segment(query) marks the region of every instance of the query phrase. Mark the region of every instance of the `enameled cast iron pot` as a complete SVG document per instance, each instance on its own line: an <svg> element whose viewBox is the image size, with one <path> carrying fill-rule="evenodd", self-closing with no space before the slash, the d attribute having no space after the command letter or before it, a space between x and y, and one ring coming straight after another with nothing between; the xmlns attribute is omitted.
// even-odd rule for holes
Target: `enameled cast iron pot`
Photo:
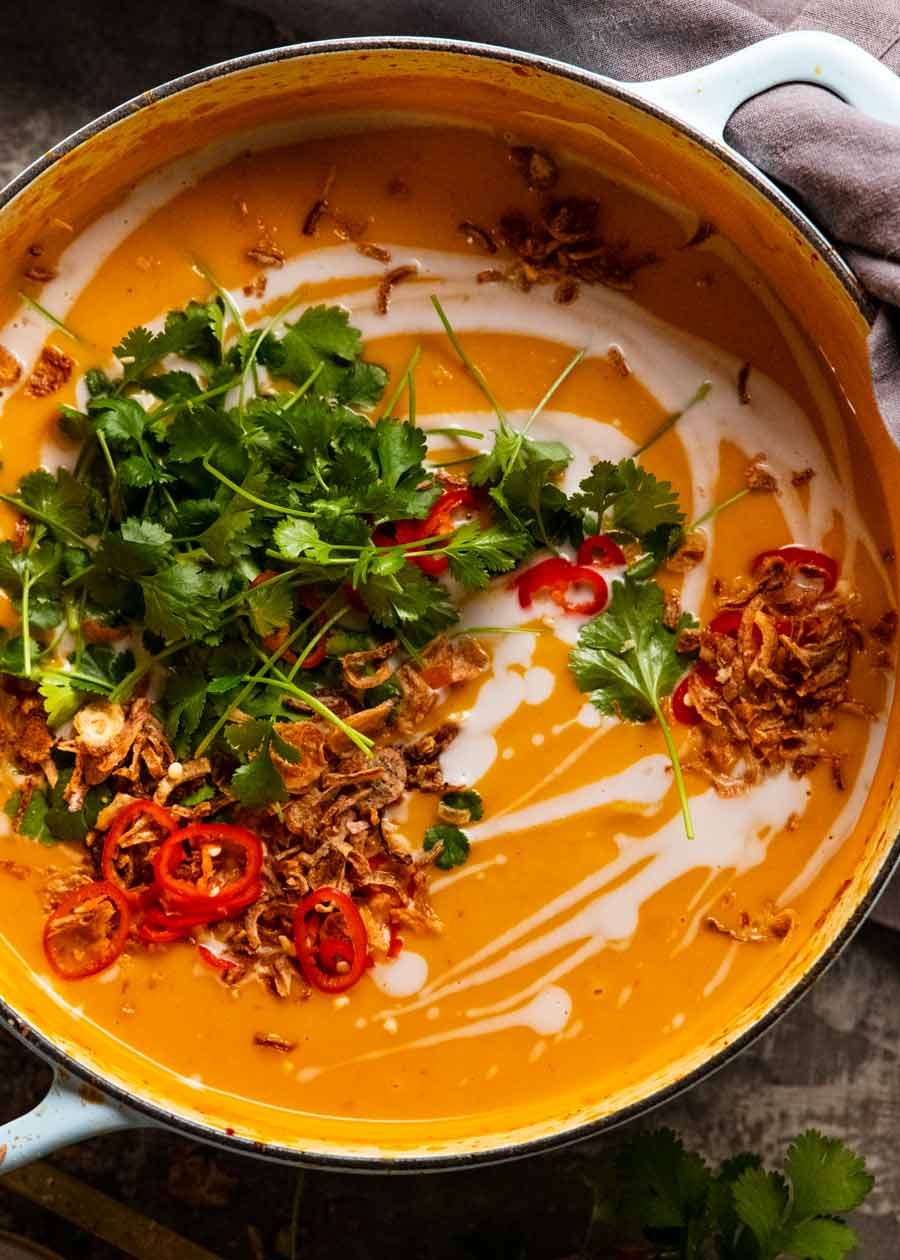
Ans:
<svg viewBox="0 0 900 1260"><path fill-rule="evenodd" d="M782 83L817 83L881 121L900 122L900 80L846 40L815 32L777 35L701 70L652 83L624 84L540 57L480 45L437 40L368 38L312 44L262 52L202 70L134 99L70 137L30 167L0 195L0 258L19 257L30 226L59 206L76 203L93 178L112 171L124 185L160 164L228 134L231 118L291 126L336 109L371 108L408 87L408 108L474 119L473 97L501 99L524 133L533 122L562 149L573 137L600 162L687 204L715 224L761 272L848 397L874 461L888 485L898 469L897 454L874 405L865 342L871 312L858 282L834 248L778 189L723 141L723 130L734 109L755 94ZM718 1068L787 1010L832 961L861 923L900 857L898 755L889 735L882 764L888 766L886 806L850 890L785 975L733 1026L652 1081L610 1102L600 1113L556 1115L538 1127L500 1132L437 1134L426 1142L377 1148L341 1139L311 1142L299 1122L280 1129L255 1122L253 1112L213 1120L199 1111L173 1110L161 1091L150 1088L127 1049L115 1064L79 1044L77 1029L53 1029L36 999L36 988L20 960L0 942L0 1013L7 1027L53 1066L52 1090L32 1112L0 1128L0 1161L6 1171L61 1146L104 1132L146 1125L164 1126L203 1140L270 1159L353 1170L426 1170L518 1157L582 1138L647 1111ZM900 537L896 516L891 519L892 539Z"/></svg>

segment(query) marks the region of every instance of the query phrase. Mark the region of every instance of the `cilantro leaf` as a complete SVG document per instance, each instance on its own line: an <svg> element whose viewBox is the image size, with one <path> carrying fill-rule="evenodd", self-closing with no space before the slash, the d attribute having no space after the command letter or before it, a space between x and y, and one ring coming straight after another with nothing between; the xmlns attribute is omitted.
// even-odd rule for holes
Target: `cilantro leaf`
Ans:
<svg viewBox="0 0 900 1260"><path fill-rule="evenodd" d="M40 840L43 844L51 842L51 837L46 825L46 817L48 809L48 801L44 792L33 790L17 826L18 835ZM10 797L4 806L4 811L9 818L14 819L21 808L22 789L18 789Z"/></svg>
<svg viewBox="0 0 900 1260"><path fill-rule="evenodd" d="M54 728L72 719L81 706L84 697L82 692L76 689L74 684L61 675L50 677L43 677L39 685L39 692L43 700L48 724Z"/></svg>
<svg viewBox="0 0 900 1260"><path fill-rule="evenodd" d="M320 353L332 355L349 363L359 357L362 349L362 339L359 331L349 324L349 311L343 308L320 305L306 309L298 320L291 327L292 333L303 337L307 343Z"/></svg>
<svg viewBox="0 0 900 1260"><path fill-rule="evenodd" d="M280 802L289 798L282 778L271 757L271 747L286 761L296 765L300 759L299 751L278 735L271 723L262 719L226 726L225 740L236 750L252 758L234 773L231 782L231 789L242 804L250 808L260 808L272 802Z"/></svg>
<svg viewBox="0 0 900 1260"><path fill-rule="evenodd" d="M194 562L185 560L171 564L152 575L138 578L144 597L146 627L167 641L189 638L205 639L215 636L221 621L221 576L215 573L204 571Z"/></svg>
<svg viewBox="0 0 900 1260"><path fill-rule="evenodd" d="M482 527L473 522L457 529L451 539L440 551L448 558L450 574L468 590L479 590L486 586L493 575L510 571L534 548L528 535L503 524Z"/></svg>
<svg viewBox="0 0 900 1260"><path fill-rule="evenodd" d="M419 569L406 564L396 573L371 573L358 589L373 619L382 625L392 629L415 646L423 645L457 621L458 615L445 587L427 576Z"/></svg>
<svg viewBox="0 0 900 1260"><path fill-rule="evenodd" d="M671 630L663 623L664 599L662 590L655 582L642 583L627 575L623 582L613 584L613 593L607 608L582 627L577 642L570 655L570 667L580 690L590 693L590 700L600 712L638 722L648 721L655 716L659 722L672 764L688 838L693 838L693 827L678 756L660 701L673 690L686 668L686 658L676 651L678 631L696 625L690 614L683 614L675 630Z"/></svg>
<svg viewBox="0 0 900 1260"><path fill-rule="evenodd" d="M473 789L463 789L445 792L441 798L441 803L449 809L468 813L470 822L479 821L483 816L483 802L480 793Z"/></svg>
<svg viewBox="0 0 900 1260"><path fill-rule="evenodd" d="M610 461L601 461L594 465L589 476L581 481L579 491L570 497L569 507L576 512L589 513L595 519L591 524L591 532L620 531L642 541L664 527L667 533L679 530L686 519L680 508L678 495L669 482L659 480L628 457L615 464Z"/></svg>
<svg viewBox="0 0 900 1260"><path fill-rule="evenodd" d="M293 593L288 582L271 580L254 587L248 594L246 604L254 630L261 638L289 624L294 611Z"/></svg>
<svg viewBox="0 0 900 1260"><path fill-rule="evenodd" d="M470 843L465 833L455 825L439 823L429 827L424 834L423 849L429 853L438 843L442 843L442 850L435 860L435 865L442 870L449 870L466 862L470 851Z"/></svg>
<svg viewBox="0 0 900 1260"><path fill-rule="evenodd" d="M663 1129L655 1132L640 1134L624 1147L617 1160L617 1167L625 1185L623 1204L626 1215L639 1219L647 1226L658 1229L684 1226L703 1215L710 1179L709 1170L699 1156L686 1151L682 1142L671 1130Z"/></svg>
<svg viewBox="0 0 900 1260"><path fill-rule="evenodd" d="M281 555L288 560L295 560L303 556L315 556L321 553L321 541L317 528L309 521L297 518L288 518L278 524L273 532L273 539ZM326 543L326 555L328 550Z"/></svg>
<svg viewBox="0 0 900 1260"><path fill-rule="evenodd" d="M349 324L349 313L343 308L321 305L309 308L292 324L287 324L281 337L270 336L260 343L257 360L277 375L302 386L317 369L319 374L311 388L311 392L345 402L371 403L381 396L387 377L382 368L359 363L362 346L360 333Z"/></svg>
<svg viewBox="0 0 900 1260"><path fill-rule="evenodd" d="M64 793L74 771L68 767L60 771L57 782L49 793L48 808L45 818L45 825L51 842L70 841L75 842L84 841L91 830L95 827L100 811L113 800L114 789L106 783L90 789L81 808L76 811L69 810Z"/></svg>
<svg viewBox="0 0 900 1260"><path fill-rule="evenodd" d="M606 610L584 625L570 657L570 664L580 689L591 693L591 701L603 713L622 716L634 722L647 721L657 713L659 700L673 689L685 671L686 661L675 649L677 631L670 630L663 624L664 598L662 590L656 583L640 583L627 576L623 582L613 584L612 596ZM689 615L683 614L678 629L696 624Z"/></svg>
<svg viewBox="0 0 900 1260"><path fill-rule="evenodd" d="M425 432L409 421L399 421L388 418L380 418L375 427L375 447L383 481L389 488L394 488L410 473L415 473L418 480L423 471L422 465L427 452L427 442Z"/></svg>
<svg viewBox="0 0 900 1260"><path fill-rule="evenodd" d="M90 493L66 468L60 468L55 477L44 469L37 470L27 475L19 482L18 495L24 503L40 514L40 518L62 541L73 535L83 535L91 528Z"/></svg>
<svg viewBox="0 0 900 1260"><path fill-rule="evenodd" d="M783 1254L802 1260L842 1260L845 1255L856 1247L858 1240L856 1234L842 1222L830 1219L816 1218L802 1222L786 1231L783 1243Z"/></svg>
<svg viewBox="0 0 900 1260"><path fill-rule="evenodd" d="M155 521L130 517L124 520L118 529L107 534L96 555L95 563L131 577L136 577L156 571L170 560L172 552L172 535Z"/></svg>
<svg viewBox="0 0 900 1260"><path fill-rule="evenodd" d="M779 1249L779 1242L782 1220L788 1205L788 1189L783 1177L779 1173L767 1172L760 1168L749 1168L738 1178L733 1187L734 1204L739 1219L753 1234L764 1257L774 1256Z"/></svg>
<svg viewBox="0 0 900 1260"><path fill-rule="evenodd" d="M836 1215L845 1213L859 1206L873 1186L873 1179L865 1170L864 1160L851 1151L838 1140L826 1138L814 1130L809 1130L797 1138L789 1149L785 1162L785 1171L791 1182L793 1195L792 1213L797 1220L816 1215Z"/></svg>

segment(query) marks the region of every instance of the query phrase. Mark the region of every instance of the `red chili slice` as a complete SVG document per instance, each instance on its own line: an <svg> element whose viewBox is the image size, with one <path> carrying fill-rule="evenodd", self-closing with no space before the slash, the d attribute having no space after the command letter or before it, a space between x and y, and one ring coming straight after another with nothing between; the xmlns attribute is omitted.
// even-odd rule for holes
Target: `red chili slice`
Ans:
<svg viewBox="0 0 900 1260"><path fill-rule="evenodd" d="M708 686L715 686L715 677L711 669L703 662L698 662L693 669L682 678L672 694L671 703L673 717L680 723L686 725L696 725L702 720L700 714L695 707L687 702L691 678L696 674Z"/></svg>
<svg viewBox="0 0 900 1260"><path fill-rule="evenodd" d="M382 547L400 544L408 546L422 539L452 533L456 526L454 516L462 507L474 511L480 506L475 491L467 486L444 491L424 520L405 519L393 522L394 536L392 537L384 527L374 531L373 538L376 546ZM411 558L411 562L430 575L436 576L448 571L448 558L441 554L418 556Z"/></svg>
<svg viewBox="0 0 900 1260"><path fill-rule="evenodd" d="M551 557L527 570L515 580L521 608L530 608L535 595L542 591L548 591L554 601L568 612L590 615L600 612L606 605L608 597L608 587L603 577L592 568L574 564L561 557ZM586 601L572 601L567 594L569 588L583 584L591 588L592 594Z"/></svg>
<svg viewBox="0 0 900 1260"><path fill-rule="evenodd" d="M202 961L215 970L223 974L235 968L237 964L231 960L223 957L215 953L207 947L203 945L198 945L197 950Z"/></svg>
<svg viewBox="0 0 900 1260"><path fill-rule="evenodd" d="M754 558L751 571L756 572L765 560L771 557L778 557L791 567L807 567L819 570L824 576L824 593L833 590L836 584L839 572L839 565L832 557L820 551L795 544L789 544L782 547L761 552Z"/></svg>
<svg viewBox="0 0 900 1260"><path fill-rule="evenodd" d="M165 830L162 839L177 827L175 819L166 809L150 800L137 800L124 807L115 817L106 835L101 858L101 870L105 879L119 888L130 905L136 907L146 904L153 896L153 883L137 887L129 887L123 884L115 865L121 839L139 817L146 816Z"/></svg>
<svg viewBox="0 0 900 1260"><path fill-rule="evenodd" d="M352 899L335 887L325 886L309 893L298 903L294 919L294 941L299 962L305 977L311 985L326 993L341 993L352 987L365 971L368 955L368 938L364 922ZM338 918L343 921L340 932L331 930ZM316 924L310 923L313 915L320 921Z"/></svg>
<svg viewBox="0 0 900 1260"><path fill-rule="evenodd" d="M732 637L737 636L742 620L742 611L738 609L726 609L716 615L708 625L708 629L715 633ZM790 619L778 617L774 622L777 634L792 634L793 625ZM754 623L753 630L753 636L758 645L762 641L762 632Z"/></svg>
<svg viewBox="0 0 900 1260"><path fill-rule="evenodd" d="M577 554L577 561L579 565L589 565L594 564L603 567L614 567L626 564L626 557L621 548L607 534L597 534L585 538L579 547Z"/></svg>
<svg viewBox="0 0 900 1260"><path fill-rule="evenodd" d="M158 850L154 860L157 891L168 907L176 912L207 912L210 919L220 912L225 912L219 917L227 917L257 898L252 895L258 888L263 859L263 848L259 837L247 829L230 824L199 822L173 832ZM210 878L212 870L207 868L206 858L218 855L208 854L208 850L225 846L243 858L243 870L221 887L211 889ZM175 873L184 860L194 852L200 855L202 873L197 881L179 878Z"/></svg>
<svg viewBox="0 0 900 1260"><path fill-rule="evenodd" d="M167 911L163 905L152 905L147 907L137 930L140 939L149 943L170 943L184 939L192 934L196 928L203 927L235 916L258 899L262 891L261 883L257 881L238 898L230 899L214 908L180 912Z"/></svg>
<svg viewBox="0 0 900 1260"><path fill-rule="evenodd" d="M390 931L390 942L387 954L388 958L397 958L402 951L405 944L403 937L392 924Z"/></svg>
<svg viewBox="0 0 900 1260"><path fill-rule="evenodd" d="M85 885L75 890L63 899L46 920L43 935L44 951L50 965L59 976L66 979L81 979L97 974L110 966L121 954L129 931L131 919L129 905L123 892L116 884L103 880ZM83 928L76 922L65 924L65 920L86 903L96 902L98 911L103 900L110 902L116 917L107 923L108 931L100 934L89 926L89 916L85 916ZM76 939L69 942L69 949L65 952L65 937L76 933Z"/></svg>

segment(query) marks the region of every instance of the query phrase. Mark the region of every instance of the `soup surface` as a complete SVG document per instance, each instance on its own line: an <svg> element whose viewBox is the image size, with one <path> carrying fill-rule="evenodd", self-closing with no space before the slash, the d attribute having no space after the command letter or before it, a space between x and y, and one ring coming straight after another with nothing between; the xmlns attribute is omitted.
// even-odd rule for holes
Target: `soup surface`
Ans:
<svg viewBox="0 0 900 1260"><path fill-rule="evenodd" d="M45 225L23 267L22 288L78 340L12 291L1 297L3 489L10 495L33 468L77 467L77 422L59 432L60 405L88 414L87 370L121 373L112 349L136 325L159 331L165 312L220 299L225 347L240 338L239 320L274 339L308 307L341 306L364 338L364 359L387 370L385 396L351 404L373 420L399 387L392 414L429 430L427 467L444 475L418 522L493 449L497 415L442 325L432 295L505 416L513 441L563 443L568 457L533 474L530 547L478 592L449 580L450 595L485 664L448 687L432 674L433 708L410 726L377 729L376 746L408 742L452 722L459 731L439 752L442 789L406 792L380 819L419 873L435 916L399 918L388 942L368 923L371 948L358 984L332 984L357 966L346 920L329 963L318 944L319 986L285 946L292 985L259 979L210 918L157 945L135 936L97 974L68 980L49 964L41 934L60 893L98 876L105 828L93 820L88 843L24 834L23 797L42 772L21 765L12 736L0 878L0 931L71 1022L69 1044L100 1037L108 1064L127 1046L174 1101L226 1124L238 1098L270 1107L300 1143L324 1116L367 1122L375 1145L385 1121L434 1121L470 1133L501 1113L520 1122L595 1107L702 1046L720 1043L795 959L852 874L880 800L871 794L890 696L891 587L878 500L859 501L848 439L812 355L762 285L711 226L555 155L560 167L495 133L436 125L381 128L371 119L360 130L271 149L262 137L224 165L203 154L130 190L87 231L70 241L64 224ZM608 619L627 584L645 580L699 620L704 634L679 642L658 609L652 631L674 662L655 711L568 658L586 649L587 608ZM808 618L803 669L811 708L826 665L839 681L813 727L789 723L772 737L780 752L753 762L747 742L722 745L729 652L775 672L775 687L785 687L785 646ZM600 462L630 461L672 487L680 515L642 576L625 580L626 567L651 552L646 530L628 526L620 499L605 516L590 507L543 546L544 522ZM506 522L493 477L451 511L424 555L467 517L480 529ZM219 465L247 515L231 530L229 547L273 496ZM247 392L304 389L260 353ZM521 577L554 553L602 577L608 591L570 568L524 585ZM38 694L104 706L111 692L56 680ZM423 639L401 625L389 665L416 664ZM77 745L64 704L57 712L58 765L70 767ZM58 627L36 627L38 661L70 650ZM205 390L213 378L193 359L168 356L152 369L187 372ZM22 594L8 578L5 621L13 630L23 618ZM29 536L14 505L3 516L20 556ZM223 686L235 725L260 711ZM689 806L682 808L667 732L683 765ZM773 561L757 557L792 542L814 553ZM183 767L196 750L171 728L165 728ZM148 409L166 401L144 387L122 392ZM823 619L835 615L840 644L822 649ZM273 748L230 752L249 771ZM166 653L160 625L137 653ZM387 512L382 548L405 543ZM624 631L610 654L624 661L636 646ZM423 851L423 838L439 824L444 846ZM16 704L30 691L20 677L8 683ZM559 207L597 222L553 221ZM80 612L66 604L64 630L78 629ZM213 438L193 458L217 464ZM575 557L581 541L597 534L607 541ZM326 883L349 889L339 862ZM198 501L223 485L196 481ZM261 653L278 652L265 625ZM233 795L215 817L235 818ZM478 793L442 802L448 788ZM163 684L151 670L149 701Z"/></svg>

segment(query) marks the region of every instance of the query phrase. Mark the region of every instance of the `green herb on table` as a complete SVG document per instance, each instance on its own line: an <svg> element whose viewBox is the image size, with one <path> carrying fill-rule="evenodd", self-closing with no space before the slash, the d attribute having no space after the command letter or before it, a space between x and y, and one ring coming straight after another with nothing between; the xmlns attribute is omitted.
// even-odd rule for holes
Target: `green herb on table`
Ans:
<svg viewBox="0 0 900 1260"><path fill-rule="evenodd" d="M862 1159L840 1142L809 1129L790 1145L781 1172L766 1171L758 1154L744 1153L732 1157L714 1171L698 1155L688 1150L672 1131L664 1129L637 1135L619 1151L612 1184L589 1173L586 1178L592 1193L591 1216L581 1254L592 1255L600 1235L608 1229L620 1236L626 1224L639 1228L645 1241L637 1255L650 1260L773 1260L789 1256L797 1260L840 1260L857 1245L857 1237L842 1218L862 1203L874 1185Z"/></svg>

